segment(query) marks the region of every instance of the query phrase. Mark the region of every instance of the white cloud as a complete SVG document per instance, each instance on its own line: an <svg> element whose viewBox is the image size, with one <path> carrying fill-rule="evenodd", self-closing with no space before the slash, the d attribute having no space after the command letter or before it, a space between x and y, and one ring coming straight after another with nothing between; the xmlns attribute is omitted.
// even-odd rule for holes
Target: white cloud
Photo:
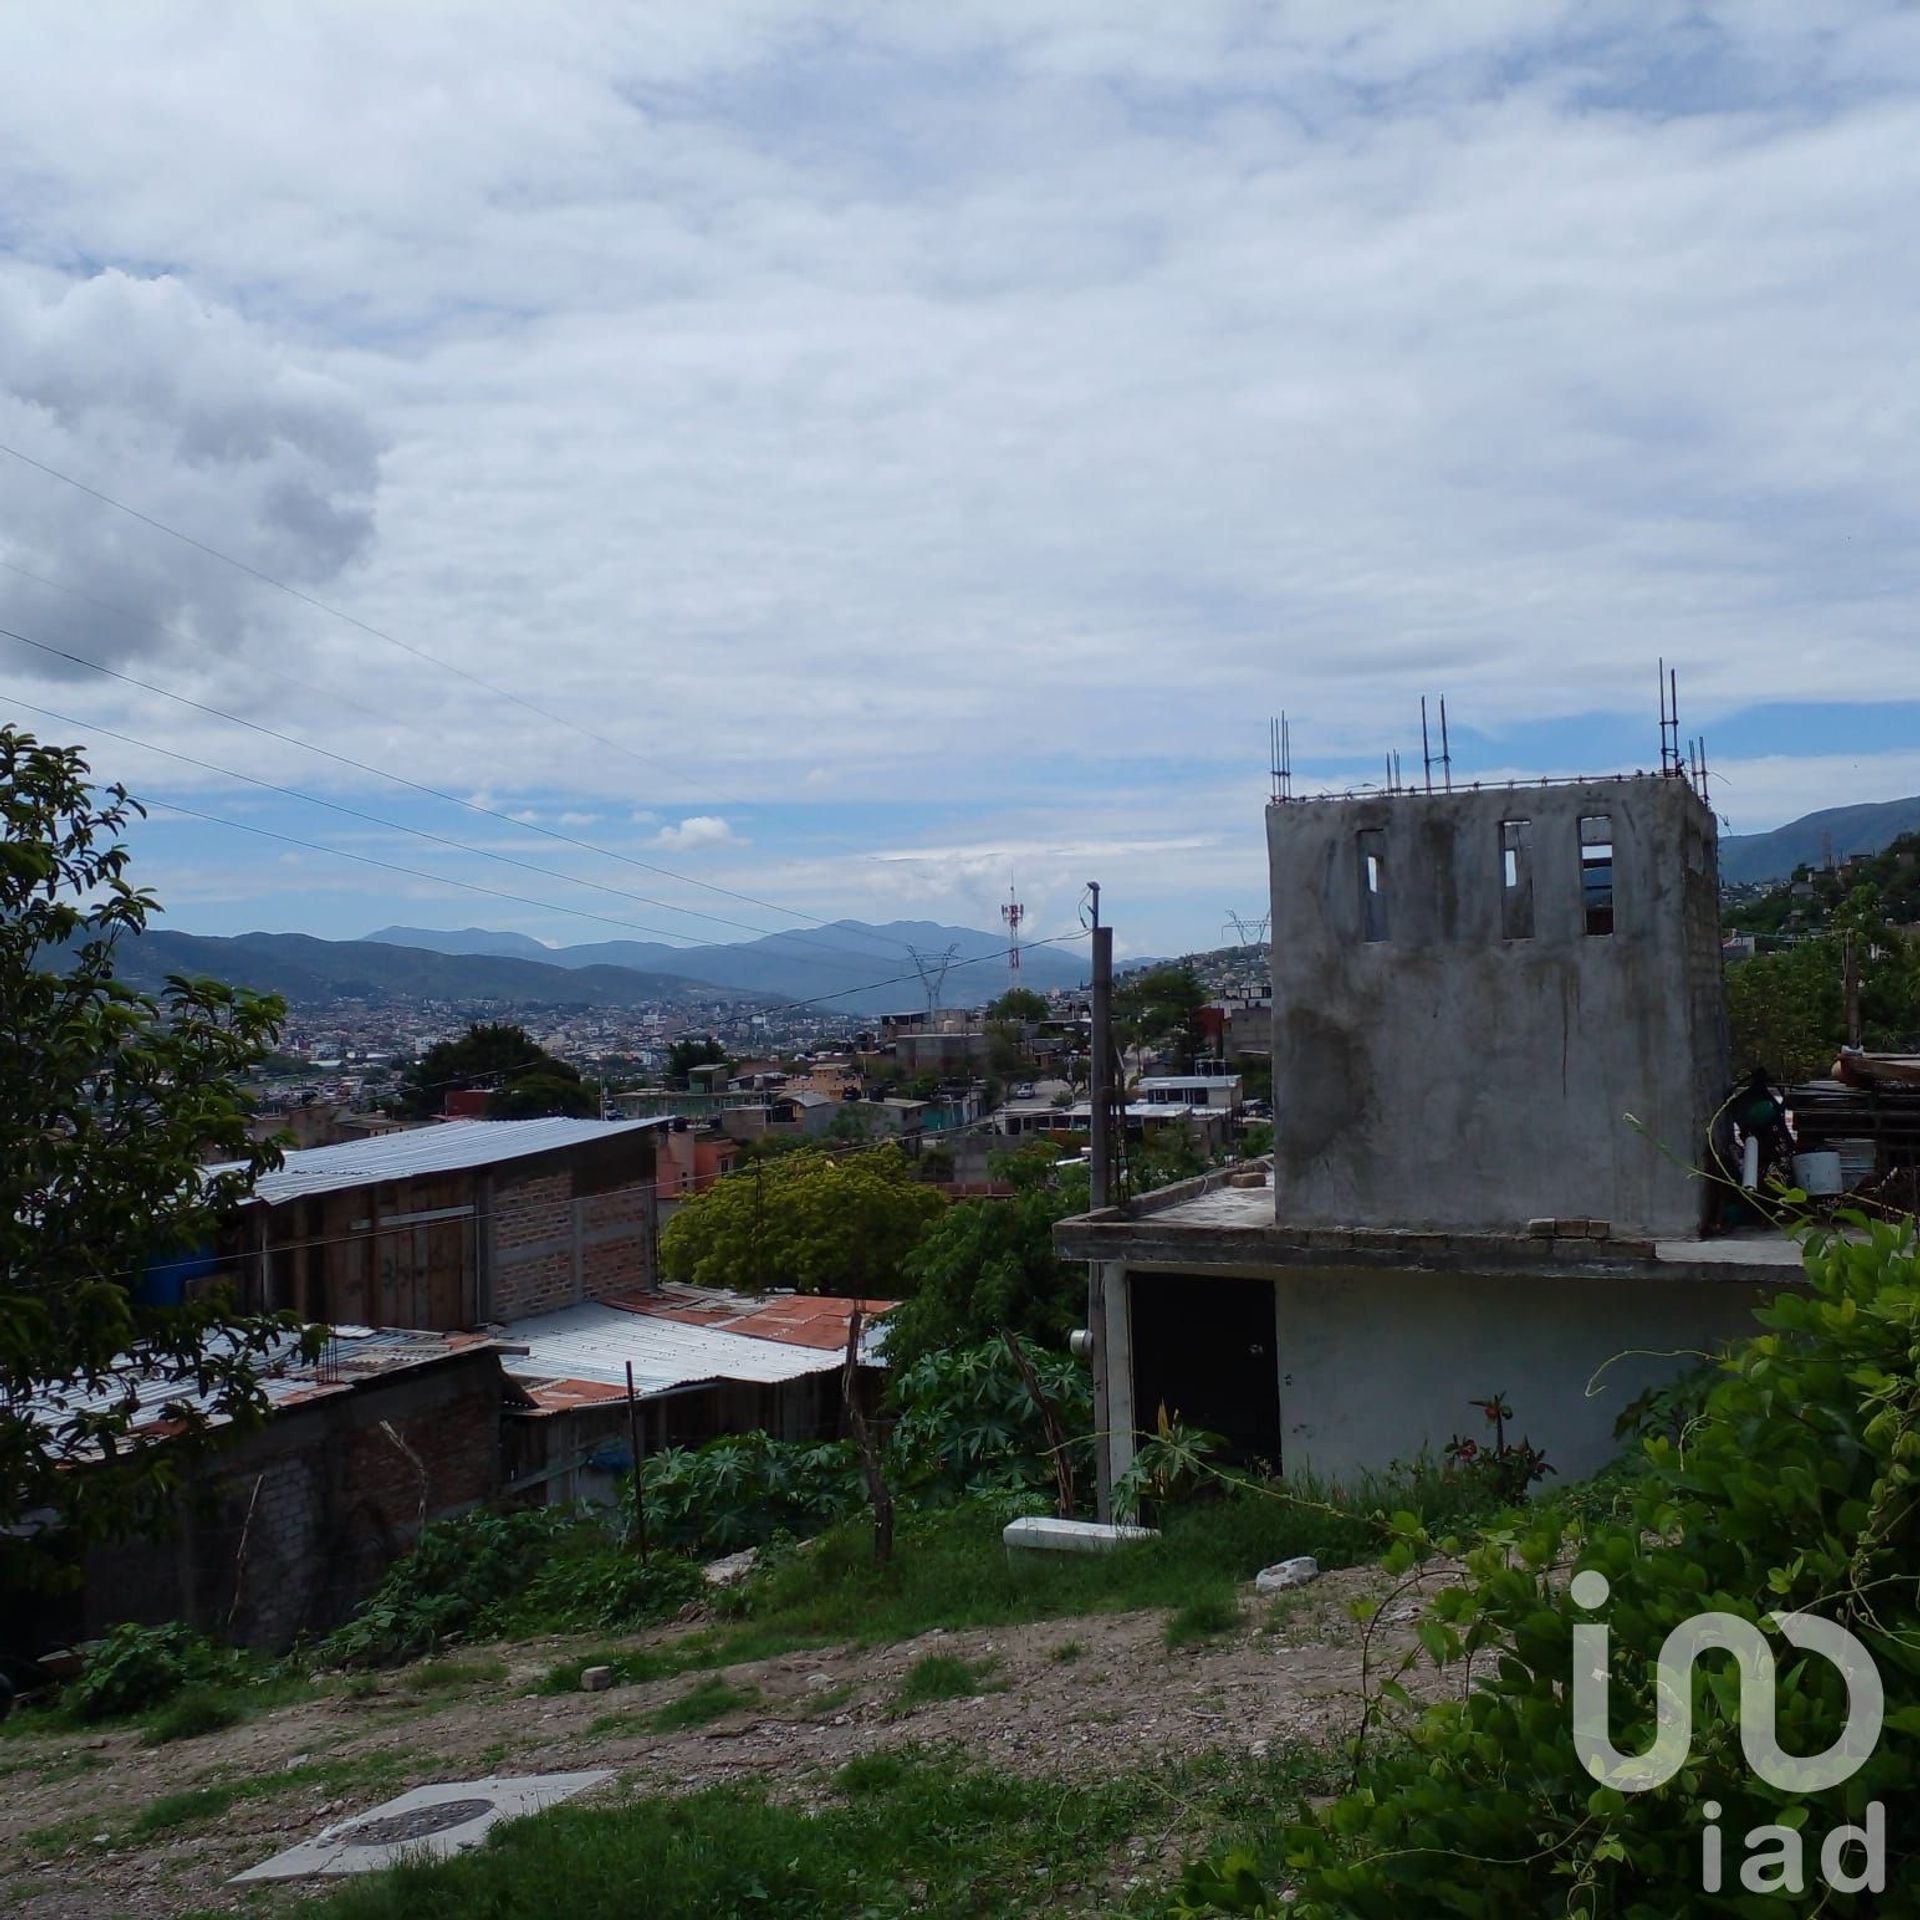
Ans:
<svg viewBox="0 0 1920 1920"><path fill-rule="evenodd" d="M659 848L681 852L710 847L739 844L739 839L726 819L715 816L694 816L683 819L677 826L664 826L653 837L651 844Z"/></svg>
<svg viewBox="0 0 1920 1920"><path fill-rule="evenodd" d="M1920 262L1908 238L1920 181L1920 19L1728 3L1659 16L1621 0L1115 7L1105 0L886 9L767 0L636 11L624 6L126 10L76 48L70 6L21 0L0 74L10 250L0 270L0 436L600 736L592 740L298 604L0 457L0 557L180 629L172 642L0 572L6 623L108 659L431 783L641 826L659 850L700 848L740 805L836 807L910 802L943 811L911 878L855 857L911 839L918 821L764 870L779 896L838 911L909 883L991 912L1005 843L1070 905L1090 846L1139 887L1257 895L1262 720L1286 706L1303 758L1402 746L1421 690L1483 726L1644 707L1653 656L1679 660L1695 724L1756 701L1819 701L1908 684L1920 508L1920 406L1909 375ZM287 750L91 679L69 709L269 778L288 778ZM351 772L301 766L301 782L355 788ZM7 684L44 678L4 650Z"/></svg>

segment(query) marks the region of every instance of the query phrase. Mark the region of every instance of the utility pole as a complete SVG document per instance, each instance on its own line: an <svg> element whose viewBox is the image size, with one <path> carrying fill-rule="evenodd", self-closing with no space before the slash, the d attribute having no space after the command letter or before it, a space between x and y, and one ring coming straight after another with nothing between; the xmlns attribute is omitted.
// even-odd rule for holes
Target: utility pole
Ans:
<svg viewBox="0 0 1920 1920"><path fill-rule="evenodd" d="M1099 924L1099 884L1088 883L1092 904L1092 1017L1090 1079L1090 1201L1095 1212L1111 1204L1112 1133L1112 1052L1111 1048L1112 930ZM1109 1443L1111 1420L1106 1346L1109 1331L1103 1264L1096 1261L1088 1264L1087 1325L1091 1335L1092 1401L1095 1433L1096 1515L1104 1523L1112 1520L1112 1494Z"/></svg>

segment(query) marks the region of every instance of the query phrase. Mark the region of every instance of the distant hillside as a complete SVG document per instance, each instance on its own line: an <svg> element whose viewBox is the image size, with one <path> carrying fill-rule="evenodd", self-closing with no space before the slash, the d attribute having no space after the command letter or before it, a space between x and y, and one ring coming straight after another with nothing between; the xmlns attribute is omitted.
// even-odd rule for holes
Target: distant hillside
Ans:
<svg viewBox="0 0 1920 1920"><path fill-rule="evenodd" d="M1920 796L1893 801L1840 807L1816 812L1767 833L1726 837L1720 844L1721 880L1737 884L1755 884L1787 879L1800 865L1818 865L1824 857L1827 837L1831 835L1833 856L1839 860L1856 853L1878 854L1903 833L1920 830Z"/></svg>
<svg viewBox="0 0 1920 1920"><path fill-rule="evenodd" d="M931 956L956 948L956 964L947 977L942 998L948 1006L978 1005L998 995L1007 985L1004 936L934 923L901 921L879 925L846 920L742 942L679 947L654 942L615 940L547 949L521 935L471 929L457 932L388 927L368 937L371 943L399 940L447 954L536 954L546 966L569 969L609 966L693 977L739 994L763 994L786 1000L821 999L832 1010L866 1014L911 1010L924 1001L909 947ZM1087 978L1083 943L1028 948L1023 952L1022 983L1041 991L1082 986Z"/></svg>
<svg viewBox="0 0 1920 1920"><path fill-rule="evenodd" d="M305 1003L344 998L416 997L457 1001L499 1000L538 1005L632 1006L650 1001L709 1002L722 996L719 988L683 977L601 965L569 970L528 960L490 955L446 955L377 942L329 941L303 935L255 933L230 938L154 930L119 945L119 972L135 984L156 985L169 973L203 974Z"/></svg>
<svg viewBox="0 0 1920 1920"><path fill-rule="evenodd" d="M556 964L556 952L526 934L471 928L454 931L390 925L366 936L366 941L449 955L487 955L529 959L545 964Z"/></svg>

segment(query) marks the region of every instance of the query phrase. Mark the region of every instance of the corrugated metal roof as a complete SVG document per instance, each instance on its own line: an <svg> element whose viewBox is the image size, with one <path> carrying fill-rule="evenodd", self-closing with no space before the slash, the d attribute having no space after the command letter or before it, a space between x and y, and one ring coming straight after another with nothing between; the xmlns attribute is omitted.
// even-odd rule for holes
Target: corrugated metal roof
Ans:
<svg viewBox="0 0 1920 1920"><path fill-rule="evenodd" d="M503 1336L508 1345L527 1347L525 1355L509 1353L504 1362L517 1380L566 1380L599 1382L624 1387L626 1364L632 1363L636 1392L643 1396L712 1380L773 1384L837 1369L843 1361L840 1352L694 1326L595 1302L512 1323Z"/></svg>
<svg viewBox="0 0 1920 1920"><path fill-rule="evenodd" d="M659 1119L603 1121L555 1117L514 1121L455 1121L328 1146L286 1152L282 1169L261 1175L254 1185L254 1201L270 1206L370 1184L479 1167L666 1125ZM243 1164L234 1162L207 1170L216 1173Z"/></svg>
<svg viewBox="0 0 1920 1920"><path fill-rule="evenodd" d="M254 1362L266 1401L277 1409L349 1389L367 1380L444 1359L455 1352L493 1344L486 1336L358 1327L335 1328L317 1360L301 1361L296 1336L280 1337ZM129 1431L135 1438L163 1426L167 1407L207 1411L213 1396L199 1392L192 1380L164 1371L145 1373L130 1369L114 1373L98 1390L69 1382L46 1386L9 1410L37 1424L49 1425L62 1415L119 1408L130 1390L136 1405ZM214 1335L208 1349L221 1357L232 1352L235 1344L228 1335ZM79 1458L98 1458L100 1448L83 1448Z"/></svg>

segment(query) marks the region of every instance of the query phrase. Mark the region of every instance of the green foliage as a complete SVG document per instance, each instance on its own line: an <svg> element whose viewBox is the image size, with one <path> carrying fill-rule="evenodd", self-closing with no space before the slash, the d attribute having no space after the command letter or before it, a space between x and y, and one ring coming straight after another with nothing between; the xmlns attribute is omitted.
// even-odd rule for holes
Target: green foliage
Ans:
<svg viewBox="0 0 1920 1920"><path fill-rule="evenodd" d="M708 1035L683 1038L675 1041L670 1045L666 1070L669 1086L683 1090L688 1087L690 1071L697 1066L724 1063L727 1057L723 1046L713 1037Z"/></svg>
<svg viewBox="0 0 1920 1920"><path fill-rule="evenodd" d="M1045 1493L1055 1486L1054 1468L1040 1411L1004 1340L995 1339L977 1346L931 1351L893 1375L889 1391L899 1414L890 1439L888 1479L926 1501L990 1494ZM1065 1355L1029 1347L1026 1354L1063 1433L1070 1436L1070 1461L1078 1484L1087 1485L1092 1462L1090 1381L1086 1368Z"/></svg>
<svg viewBox="0 0 1920 1920"><path fill-rule="evenodd" d="M1169 1051L1178 1070L1190 1070L1197 1051L1199 1010L1207 1003L1207 992L1190 967L1180 962L1150 967L1119 982L1113 994L1113 1026L1118 1043L1138 1054L1149 1048Z"/></svg>
<svg viewBox="0 0 1920 1920"><path fill-rule="evenodd" d="M760 1696L758 1688L736 1686L717 1676L709 1676L696 1683L689 1691L659 1708L646 1718L651 1731L666 1733L708 1724L729 1714L749 1709L758 1703Z"/></svg>
<svg viewBox="0 0 1920 1920"><path fill-rule="evenodd" d="M154 1626L125 1623L112 1628L87 1662L84 1671L64 1692L61 1703L80 1721L94 1721L143 1713L176 1700L191 1688L202 1688L238 1678L242 1658L178 1621Z"/></svg>
<svg viewBox="0 0 1920 1920"><path fill-rule="evenodd" d="M906 1368L936 1350L990 1340L1004 1326L1041 1345L1058 1346L1086 1317L1086 1268L1056 1257L1051 1234L1055 1222L1087 1209L1087 1177L1083 1168L1056 1174L1050 1156L1007 1155L995 1164L996 1177L1015 1177L1017 1190L1011 1198L962 1201L947 1209L904 1263L904 1275L913 1290L887 1321L889 1364Z"/></svg>
<svg viewBox="0 0 1920 1920"><path fill-rule="evenodd" d="M266 1415L258 1378L264 1355L294 1324L281 1317L240 1317L223 1291L174 1309L138 1305L132 1293L150 1261L205 1245L278 1153L248 1138L249 1108L237 1082L266 1056L278 1034L282 1003L217 983L173 977L157 996L136 991L116 976L116 942L139 935L158 907L127 880L128 852L117 836L139 809L119 786L95 794L79 751L39 745L31 735L0 725L0 1234L0 1586L36 1573L31 1542L12 1530L23 1513L50 1508L71 1537L125 1533L158 1524L194 1454L257 1425ZM175 1436L166 1447L121 1447L136 1412L130 1384L137 1373L198 1397L174 1407ZM73 1471L74 1463L109 1450L122 1455L117 1472ZM29 1421L22 1405L54 1384L66 1389ZM208 1176L205 1160L233 1161L230 1170Z"/></svg>
<svg viewBox="0 0 1920 1920"><path fill-rule="evenodd" d="M1839 945L1820 939L1777 953L1757 955L1732 965L1727 972L1727 999L1737 1073L1760 1068L1779 1081L1791 1081L1826 1073L1846 1038Z"/></svg>
<svg viewBox="0 0 1920 1920"><path fill-rule="evenodd" d="M1216 1482L1219 1457L1224 1453L1226 1442L1217 1434L1187 1426L1162 1406L1158 1411L1156 1430L1140 1443L1130 1464L1112 1487L1115 1517L1130 1522L1164 1502L1182 1501Z"/></svg>
<svg viewBox="0 0 1920 1920"><path fill-rule="evenodd" d="M158 1711L149 1722L143 1735L143 1745L156 1746L225 1730L239 1723L245 1716L243 1706L228 1693L205 1687L191 1687L177 1695Z"/></svg>
<svg viewBox="0 0 1920 1920"><path fill-rule="evenodd" d="M1028 1024L1047 1018L1049 1003L1043 995L1031 989L1013 987L1002 994L986 1009L988 1019L997 1021Z"/></svg>
<svg viewBox="0 0 1920 1920"><path fill-rule="evenodd" d="M989 1690L993 1663L989 1661L972 1661L955 1655L934 1654L920 1657L909 1669L896 1693L895 1704L900 1711L910 1711L918 1707L943 1701L977 1696Z"/></svg>
<svg viewBox="0 0 1920 1920"><path fill-rule="evenodd" d="M855 1511L865 1499L857 1451L850 1441L780 1442L758 1430L716 1438L697 1448L667 1448L646 1458L641 1475L650 1543L688 1552L727 1554L768 1541L777 1534L808 1535ZM623 1504L630 1529L634 1522L631 1483Z"/></svg>
<svg viewBox="0 0 1920 1920"><path fill-rule="evenodd" d="M676 1283L756 1289L778 1285L816 1293L893 1298L899 1287L903 1263L947 1205L942 1195L918 1179L903 1151L891 1147L847 1153L815 1149L757 1162L681 1203L660 1237L660 1261L665 1276Z"/></svg>
<svg viewBox="0 0 1920 1920"><path fill-rule="evenodd" d="M396 1111L419 1119L443 1112L448 1092L482 1086L493 1089L488 1115L494 1118L529 1118L551 1113L590 1114L595 1110L592 1094L582 1085L578 1070L544 1051L520 1026L509 1023L474 1023L459 1039L436 1043L404 1075L396 1101Z"/></svg>
<svg viewBox="0 0 1920 1920"><path fill-rule="evenodd" d="M424 1528L415 1550L394 1565L354 1618L321 1642L317 1656L331 1665L388 1666L428 1653L449 1642L488 1635L628 1627L671 1614L699 1589L698 1571L665 1555L642 1558L617 1544L598 1520L561 1508L546 1507L498 1512L478 1511Z"/></svg>
<svg viewBox="0 0 1920 1920"><path fill-rule="evenodd" d="M1465 1915L1550 1912L1587 1920L1662 1920L1669 1914L1757 1916L1777 1907L1741 1886L1740 1837L1763 1825L1802 1826L1812 1841L1881 1802L1895 1878L1884 1897L1822 1891L1822 1913L1894 1915L1920 1911L1904 1867L1920 1844L1920 1613L1914 1568L1920 1541L1920 1275L1911 1231L1850 1220L1854 1239L1809 1239L1809 1292L1784 1292L1758 1314L1763 1331L1729 1356L1683 1438L1658 1430L1643 1442L1643 1470L1605 1511L1565 1501L1510 1514L1465 1553L1467 1580L1434 1596L1419 1639L1436 1660L1472 1659L1473 1687L1412 1719L1405 1738L1364 1760L1351 1793L1288 1833L1300 1920L1386 1920L1414 1910ZM1750 1772L1738 1741L1739 1678L1727 1656L1710 1655L1695 1667L1691 1758L1668 1786L1628 1796L1594 1782L1575 1755L1569 1697L1575 1623L1592 1619L1571 1600L1569 1576L1588 1568L1606 1576L1614 1745L1640 1754L1653 1739L1653 1661L1669 1631L1708 1608L1755 1621L1796 1609L1839 1621L1867 1645L1892 1706L1878 1748L1849 1782L1817 1793L1785 1793ZM1778 1695L1778 1740L1788 1753L1820 1753L1839 1737L1848 1705L1840 1674L1827 1662L1786 1652ZM1718 1802L1729 1855L1726 1891L1706 1892L1700 1877L1702 1802ZM1407 1578L1441 1542L1409 1513L1385 1564ZM1189 1911L1253 1912L1244 1876L1234 1875L1235 1895Z"/></svg>
<svg viewBox="0 0 1920 1920"><path fill-rule="evenodd" d="M1238 1630L1243 1623L1243 1615L1234 1584L1224 1581L1203 1590L1176 1610L1169 1618L1164 1634L1165 1644L1170 1650L1203 1643Z"/></svg>

